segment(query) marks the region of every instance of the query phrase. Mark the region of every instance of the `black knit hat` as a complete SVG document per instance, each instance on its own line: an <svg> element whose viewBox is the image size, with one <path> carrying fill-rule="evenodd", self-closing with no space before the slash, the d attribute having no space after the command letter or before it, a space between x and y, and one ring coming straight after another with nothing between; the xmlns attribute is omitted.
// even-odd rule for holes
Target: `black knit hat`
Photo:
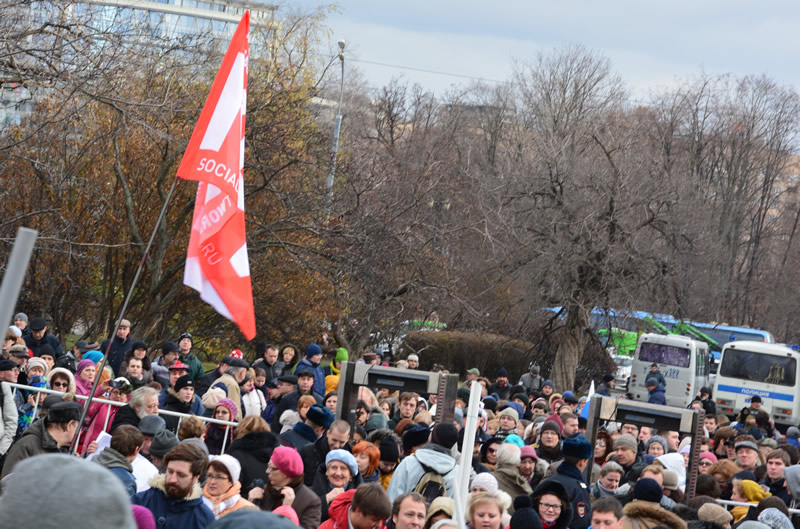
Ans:
<svg viewBox="0 0 800 529"><path fill-rule="evenodd" d="M542 529L541 519L533 508L533 503L529 495L519 495L514 500L514 513L511 518L509 528L512 529Z"/></svg>
<svg viewBox="0 0 800 529"><path fill-rule="evenodd" d="M380 452L380 461L395 463L397 463L399 459L399 448L397 443L392 437L381 439L379 448Z"/></svg>
<svg viewBox="0 0 800 529"><path fill-rule="evenodd" d="M431 437L431 441L449 450L458 440L458 430L454 424L449 422L441 423L435 426Z"/></svg>
<svg viewBox="0 0 800 529"><path fill-rule="evenodd" d="M559 425L556 421L552 420L548 420L541 426L540 434L546 431L552 431L556 433L561 437L561 429Z"/></svg>
<svg viewBox="0 0 800 529"><path fill-rule="evenodd" d="M647 501L657 503L661 501L664 492L658 482L650 478L640 478L634 487L633 496L635 500Z"/></svg>
<svg viewBox="0 0 800 529"><path fill-rule="evenodd" d="M194 381L190 375L186 374L178 378L173 389L177 392L186 387L195 387Z"/></svg>

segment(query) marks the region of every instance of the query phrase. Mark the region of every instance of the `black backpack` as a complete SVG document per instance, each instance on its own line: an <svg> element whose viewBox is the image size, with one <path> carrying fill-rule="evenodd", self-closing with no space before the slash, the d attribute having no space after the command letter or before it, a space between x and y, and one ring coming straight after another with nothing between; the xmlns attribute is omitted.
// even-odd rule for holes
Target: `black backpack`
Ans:
<svg viewBox="0 0 800 529"><path fill-rule="evenodd" d="M429 505L435 498L447 495L447 487L444 477L433 469L426 465L416 458L419 463L425 472L413 490L423 496Z"/></svg>

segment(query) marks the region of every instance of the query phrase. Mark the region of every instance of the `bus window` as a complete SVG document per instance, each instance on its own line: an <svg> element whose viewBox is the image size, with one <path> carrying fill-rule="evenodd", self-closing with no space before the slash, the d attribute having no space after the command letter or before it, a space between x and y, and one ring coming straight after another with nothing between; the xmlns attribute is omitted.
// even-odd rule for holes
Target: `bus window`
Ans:
<svg viewBox="0 0 800 529"><path fill-rule="evenodd" d="M719 372L721 376L789 386L794 386L796 379L796 362L793 358L752 352L736 349L726 349Z"/></svg>
<svg viewBox="0 0 800 529"><path fill-rule="evenodd" d="M665 364L685 368L690 366L690 350L685 348L675 346L646 342L642 342L640 347L639 358L641 361Z"/></svg>

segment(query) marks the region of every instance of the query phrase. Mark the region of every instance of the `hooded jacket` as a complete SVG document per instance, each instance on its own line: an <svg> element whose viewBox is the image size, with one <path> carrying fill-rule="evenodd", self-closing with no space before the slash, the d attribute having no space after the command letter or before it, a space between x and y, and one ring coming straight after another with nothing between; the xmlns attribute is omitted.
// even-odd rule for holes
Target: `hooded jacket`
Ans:
<svg viewBox="0 0 800 529"><path fill-rule="evenodd" d="M625 506L623 510L624 518L623 529L652 529L657 526L664 526L670 529L687 529L687 525L685 521L675 514L662 508L658 503L638 500L634 500ZM633 524L635 519L636 525Z"/></svg>
<svg viewBox="0 0 800 529"><path fill-rule="evenodd" d="M649 391L648 404L655 404L666 405L665 388L663 385L659 384L654 390Z"/></svg>
<svg viewBox="0 0 800 529"><path fill-rule="evenodd" d="M548 479L544 481L536 488L532 494L532 498L534 503L534 509L538 512L539 501L543 495L550 494L559 498L565 506L561 511L558 518L556 519L555 524L551 529L568 529L572 516L573 510L568 497L567 491L560 482Z"/></svg>
<svg viewBox="0 0 800 529"><path fill-rule="evenodd" d="M228 453L239 461L241 468L239 480L242 485L242 496L246 497L252 488L252 484L255 479L264 479L269 462L273 451L280 443L276 435L271 432L253 432L234 440Z"/></svg>
<svg viewBox="0 0 800 529"><path fill-rule="evenodd" d="M260 416L266 407L266 401L262 392L255 388L247 393L242 387L241 401L245 417L250 416Z"/></svg>
<svg viewBox="0 0 800 529"><path fill-rule="evenodd" d="M165 403L160 408L169 411L187 414L192 414L193 403L196 397L195 395L192 402L183 402L173 388L168 388ZM177 433L178 428L181 418L177 416L167 415L163 415L162 418L164 419L166 428L173 433Z"/></svg>
<svg viewBox="0 0 800 529"><path fill-rule="evenodd" d="M452 498L454 494L457 471L457 465L455 460L445 448L430 442L426 447L417 450L414 454L403 459L396 468L388 487L387 492L391 501L405 492L413 491L426 472L422 465L426 465L444 477L448 497Z"/></svg>
<svg viewBox="0 0 800 529"><path fill-rule="evenodd" d="M72 393L76 393L76 387L74 374L69 370L63 367L54 367L48 374L47 380L52 382L54 375L60 374L68 378L68 392Z"/></svg>
<svg viewBox="0 0 800 529"><path fill-rule="evenodd" d="M323 396L325 395L325 373L319 364L313 364L308 357L303 357L297 364L294 370L293 374L297 375L297 372L303 369L309 369L313 371L314 375L314 381L312 391L318 395Z"/></svg>
<svg viewBox="0 0 800 529"><path fill-rule="evenodd" d="M21 438L8 449L7 456L2 471L2 477L4 477L12 472L16 464L22 460L37 455L48 453L60 453L56 440L48 432L45 425L47 419L35 421L30 427L26 429Z"/></svg>
<svg viewBox="0 0 800 529"><path fill-rule="evenodd" d="M92 461L108 469L120 479L128 492L129 496L133 496L137 491L136 482L132 474L133 468L130 461L118 451L110 447L106 447L93 458Z"/></svg>
<svg viewBox="0 0 800 529"><path fill-rule="evenodd" d="M515 498L520 495L530 495L532 490L528 482L519 472L519 467L512 465L498 465L496 469L492 474L497 481L499 490L507 493L511 498ZM508 514L513 514L514 509L513 505L508 508Z"/></svg>
<svg viewBox="0 0 800 529"><path fill-rule="evenodd" d="M0 380L0 391L2 391L2 408L0 412L2 419L0 422L0 456L6 454L10 447L16 435L18 416L17 407L10 386L3 384Z"/></svg>
<svg viewBox="0 0 800 529"><path fill-rule="evenodd" d="M190 413L197 416L204 416L206 410L202 403L201 397L195 392L191 405L190 411L185 413ZM165 387L159 392L158 401L159 408L162 409L166 406L169 393L169 391L173 391L172 387ZM234 400L238 407L240 407L239 402L240 401Z"/></svg>
<svg viewBox="0 0 800 529"><path fill-rule="evenodd" d="M199 485L195 484L188 498L178 499L168 499L165 489L165 474L159 474L150 481L151 488L135 495L131 499L132 504L144 506L153 513L157 526L172 529L203 529L215 519L213 513L204 503L202 497L202 491Z"/></svg>

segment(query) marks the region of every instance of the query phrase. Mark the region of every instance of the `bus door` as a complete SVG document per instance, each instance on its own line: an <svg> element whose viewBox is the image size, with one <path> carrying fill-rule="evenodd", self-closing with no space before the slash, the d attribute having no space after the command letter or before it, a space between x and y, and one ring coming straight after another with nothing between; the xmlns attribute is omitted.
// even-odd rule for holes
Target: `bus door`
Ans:
<svg viewBox="0 0 800 529"><path fill-rule="evenodd" d="M671 335L644 334L640 337L632 370L631 385L629 390L637 401L647 402L649 395L645 383L653 363L658 365L659 370L666 380L665 394L667 405L686 408L690 404L700 386L696 385L698 380L697 367L697 342L684 336Z"/></svg>

